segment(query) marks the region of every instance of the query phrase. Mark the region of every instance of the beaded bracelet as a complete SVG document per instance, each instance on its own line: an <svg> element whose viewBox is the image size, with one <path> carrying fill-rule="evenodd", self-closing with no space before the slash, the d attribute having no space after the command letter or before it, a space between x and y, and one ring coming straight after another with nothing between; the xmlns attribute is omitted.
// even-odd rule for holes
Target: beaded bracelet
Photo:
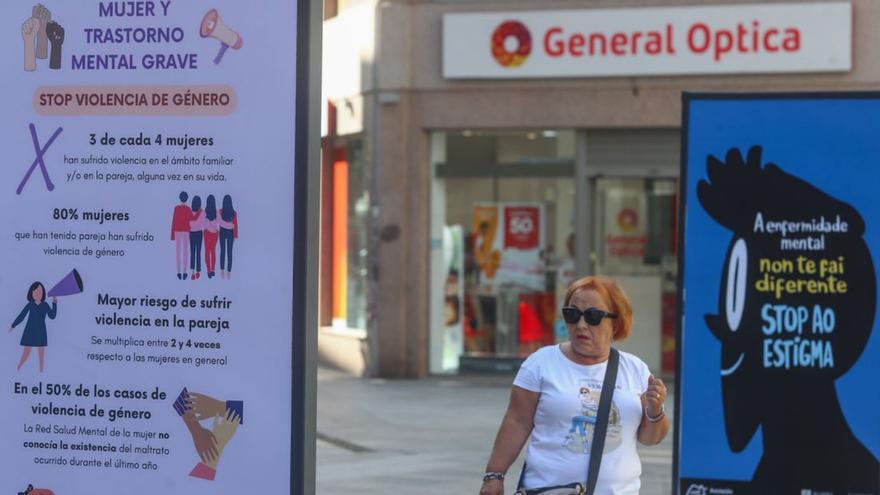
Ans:
<svg viewBox="0 0 880 495"><path fill-rule="evenodd" d="M505 473L497 472L486 472L483 476L483 480L484 482L492 480L503 480L505 475L503 474Z"/></svg>
<svg viewBox="0 0 880 495"><path fill-rule="evenodd" d="M654 423L658 422L664 418L665 414L665 406L661 404L661 410L658 415L653 417L648 414L647 409L646 407L645 412L645 416L648 420L649 422Z"/></svg>

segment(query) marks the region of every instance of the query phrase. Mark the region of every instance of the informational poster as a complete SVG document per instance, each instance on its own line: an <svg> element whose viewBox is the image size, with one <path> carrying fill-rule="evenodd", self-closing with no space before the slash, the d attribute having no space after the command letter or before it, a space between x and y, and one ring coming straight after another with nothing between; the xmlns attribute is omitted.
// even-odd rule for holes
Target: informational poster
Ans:
<svg viewBox="0 0 880 495"><path fill-rule="evenodd" d="M499 227L499 206L494 203L478 203L473 206L472 227L474 235L473 240L474 259L479 270L479 284L484 287L491 287L501 262L501 252L496 241Z"/></svg>
<svg viewBox="0 0 880 495"><path fill-rule="evenodd" d="M0 3L0 19L8 40L0 48L3 81L0 141L4 155L0 196L0 249L8 260L0 277L0 313L6 322L0 354L0 492L34 494L141 493L145 494L290 493L291 485L292 331L294 291L294 176L297 57L297 1L238 2L229 0L81 1L43 0L44 4L8 0Z"/></svg>
<svg viewBox="0 0 880 495"><path fill-rule="evenodd" d="M510 284L541 291L545 289L544 237L543 227L544 215L543 205L536 203L477 203L473 209L473 227L476 235L474 251L481 277L481 285L495 289L504 284Z"/></svg>
<svg viewBox="0 0 880 495"><path fill-rule="evenodd" d="M629 184L625 183L606 188L604 195L605 202L603 228L604 262L607 266L620 269L624 269L641 266L644 262L648 240L647 231L647 206L646 195L641 183Z"/></svg>
<svg viewBox="0 0 880 495"><path fill-rule="evenodd" d="M877 186L880 182L880 94L840 94L788 95L694 95L685 97L685 163L682 175L683 221L680 349L677 420L677 492L683 494L880 494L880 395L874 390L880 373L880 332L877 328L877 255L880 251L880 204L877 200Z"/></svg>

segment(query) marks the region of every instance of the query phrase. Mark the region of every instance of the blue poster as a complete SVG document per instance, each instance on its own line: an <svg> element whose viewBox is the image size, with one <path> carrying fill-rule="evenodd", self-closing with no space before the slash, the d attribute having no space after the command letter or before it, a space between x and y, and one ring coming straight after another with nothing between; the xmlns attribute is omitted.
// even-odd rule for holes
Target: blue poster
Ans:
<svg viewBox="0 0 880 495"><path fill-rule="evenodd" d="M880 490L880 324L877 317L878 255L880 251L880 93L793 95L685 95L684 103L683 225L681 263L681 307L676 466L677 492L684 495L727 494L877 494Z"/></svg>

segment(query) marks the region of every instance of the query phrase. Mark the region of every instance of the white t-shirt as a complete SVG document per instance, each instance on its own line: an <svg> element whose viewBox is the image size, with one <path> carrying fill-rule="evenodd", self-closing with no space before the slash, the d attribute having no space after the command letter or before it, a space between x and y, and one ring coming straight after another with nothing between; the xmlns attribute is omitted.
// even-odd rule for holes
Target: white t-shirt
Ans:
<svg viewBox="0 0 880 495"><path fill-rule="evenodd" d="M529 489L586 481L593 432L607 361L596 365L580 365L567 358L558 345L543 347L528 357L522 365L514 381L514 385L540 394L526 456L525 488ZM643 415L640 397L647 389L650 372L648 366L636 356L621 351L618 372L595 495L639 494L641 463L636 449L637 431Z"/></svg>

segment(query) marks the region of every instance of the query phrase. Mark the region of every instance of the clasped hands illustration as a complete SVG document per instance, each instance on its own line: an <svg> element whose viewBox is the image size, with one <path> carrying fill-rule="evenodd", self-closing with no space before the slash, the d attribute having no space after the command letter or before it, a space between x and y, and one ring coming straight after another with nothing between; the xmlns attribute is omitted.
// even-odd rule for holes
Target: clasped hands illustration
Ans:
<svg viewBox="0 0 880 495"><path fill-rule="evenodd" d="M225 448L243 421L243 401L222 401L201 393L191 393L184 387L174 403L173 407L187 427L192 437L195 448L201 460L190 472L190 476L210 480L215 478L218 464ZM213 418L211 430L204 428L200 422Z"/></svg>

